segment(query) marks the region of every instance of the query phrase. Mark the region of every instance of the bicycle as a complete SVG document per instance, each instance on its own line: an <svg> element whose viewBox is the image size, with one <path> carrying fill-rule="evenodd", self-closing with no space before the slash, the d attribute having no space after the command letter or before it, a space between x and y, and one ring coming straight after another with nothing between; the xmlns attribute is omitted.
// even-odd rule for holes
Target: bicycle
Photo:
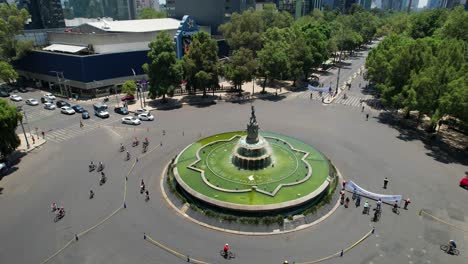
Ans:
<svg viewBox="0 0 468 264"><path fill-rule="evenodd" d="M221 251L220 249L220 255L225 258L228 259L230 259L235 258L235 254L231 251L230 250L226 252L222 249Z"/></svg>
<svg viewBox="0 0 468 264"><path fill-rule="evenodd" d="M444 244L440 246L440 249L448 254L458 255L457 256L461 253L460 252L458 249L454 248L452 248L452 252L450 254L449 250L449 246L446 244Z"/></svg>

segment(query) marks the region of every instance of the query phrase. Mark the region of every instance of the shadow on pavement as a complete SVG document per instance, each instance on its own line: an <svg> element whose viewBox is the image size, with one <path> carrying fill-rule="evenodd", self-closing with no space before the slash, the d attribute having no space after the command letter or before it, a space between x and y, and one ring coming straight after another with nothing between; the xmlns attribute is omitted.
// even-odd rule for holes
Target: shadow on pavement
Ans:
<svg viewBox="0 0 468 264"><path fill-rule="evenodd" d="M6 163L7 167L6 171L2 172L0 175L0 181L5 177L10 175L19 169L18 168L17 166L20 162L22 157L23 157L28 153L21 151L15 151L10 155L5 163Z"/></svg>
<svg viewBox="0 0 468 264"><path fill-rule="evenodd" d="M399 131L400 135L396 137L404 141L413 141L417 140L423 143L426 150L429 150L426 154L435 160L446 164L453 163L458 163L464 165L468 165L468 148L458 148L451 145L444 141L440 135L427 132L421 129L416 127L416 121L397 116L392 112L381 112L377 118L380 123L386 124Z"/></svg>

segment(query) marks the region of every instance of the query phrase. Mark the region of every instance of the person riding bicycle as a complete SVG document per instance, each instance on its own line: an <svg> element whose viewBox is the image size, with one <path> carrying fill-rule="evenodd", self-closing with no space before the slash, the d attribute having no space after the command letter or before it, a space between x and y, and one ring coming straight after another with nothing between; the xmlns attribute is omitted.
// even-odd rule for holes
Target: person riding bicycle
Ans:
<svg viewBox="0 0 468 264"><path fill-rule="evenodd" d="M367 214L369 213L369 202L366 200L364 204L364 212L362 213Z"/></svg>
<svg viewBox="0 0 468 264"><path fill-rule="evenodd" d="M90 198L94 197L94 193L93 190L90 190Z"/></svg>
<svg viewBox="0 0 468 264"><path fill-rule="evenodd" d="M125 149L124 145L121 143L120 144L120 150L123 152Z"/></svg>
<svg viewBox="0 0 468 264"><path fill-rule="evenodd" d="M229 244L226 243L223 248L224 253L227 254L229 251Z"/></svg>
<svg viewBox="0 0 468 264"><path fill-rule="evenodd" d="M396 200L393 206L393 211L396 212L397 212L399 205L398 207L398 203Z"/></svg>
<svg viewBox="0 0 468 264"><path fill-rule="evenodd" d="M457 248L456 242L453 240L449 240L448 246L449 246L448 252L446 253L453 254L453 250Z"/></svg>
<svg viewBox="0 0 468 264"><path fill-rule="evenodd" d="M127 150L126 155L128 161L130 158L130 154Z"/></svg>
<svg viewBox="0 0 468 264"><path fill-rule="evenodd" d="M149 141L147 137L145 137L145 142L143 143L148 144L149 144Z"/></svg>
<svg viewBox="0 0 468 264"><path fill-rule="evenodd" d="M94 168L95 166L96 165L92 162L94 161L91 161L89 166L90 168Z"/></svg>

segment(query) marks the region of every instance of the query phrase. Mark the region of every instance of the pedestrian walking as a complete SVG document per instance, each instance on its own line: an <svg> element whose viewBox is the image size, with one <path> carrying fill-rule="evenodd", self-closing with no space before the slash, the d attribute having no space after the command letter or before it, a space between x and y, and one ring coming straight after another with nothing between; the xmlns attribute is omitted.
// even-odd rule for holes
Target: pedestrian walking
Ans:
<svg viewBox="0 0 468 264"><path fill-rule="evenodd" d="M369 114L367 112L366 116L366 120L367 122L369 118Z"/></svg>
<svg viewBox="0 0 468 264"><path fill-rule="evenodd" d="M345 193L342 189L340 192L340 197L341 195L340 200L340 204L344 204L345 197Z"/></svg>
<svg viewBox="0 0 468 264"><path fill-rule="evenodd" d="M345 187L347 183L345 180L342 182L342 190L345 190Z"/></svg>
<svg viewBox="0 0 468 264"><path fill-rule="evenodd" d="M314 99L313 98L313 93L311 91L310 96L310 100Z"/></svg>
<svg viewBox="0 0 468 264"><path fill-rule="evenodd" d="M404 209L407 210L407 207L411 202L409 198L407 198L404 202Z"/></svg>
<svg viewBox="0 0 468 264"><path fill-rule="evenodd" d="M355 200L357 195L356 190L356 188L353 188L352 200Z"/></svg>
<svg viewBox="0 0 468 264"><path fill-rule="evenodd" d="M43 130L41 133L43 137L44 140L45 138L45 132Z"/></svg>
<svg viewBox="0 0 468 264"><path fill-rule="evenodd" d="M350 200L349 197L346 197L345 204L345 208L348 208Z"/></svg>
<svg viewBox="0 0 468 264"><path fill-rule="evenodd" d="M365 112L364 111L365 108L363 104L362 107L361 112ZM362 102L361 101L361 103L362 103Z"/></svg>
<svg viewBox="0 0 468 264"><path fill-rule="evenodd" d="M32 141L34 146L35 142L35 139L33 135L31 135Z"/></svg>
<svg viewBox="0 0 468 264"><path fill-rule="evenodd" d="M355 204L357 208L358 206L359 208L361 200L361 196L359 195L357 195Z"/></svg>
<svg viewBox="0 0 468 264"><path fill-rule="evenodd" d="M369 212L369 204L367 200L366 200L364 205L363 214L367 214L368 216Z"/></svg>
<svg viewBox="0 0 468 264"><path fill-rule="evenodd" d="M387 177L385 177L384 180L384 184L383 188L386 189L387 189L387 186L389 181Z"/></svg>
<svg viewBox="0 0 468 264"><path fill-rule="evenodd" d="M376 206L376 210L380 210L381 208L382 202L380 198L377 202Z"/></svg>

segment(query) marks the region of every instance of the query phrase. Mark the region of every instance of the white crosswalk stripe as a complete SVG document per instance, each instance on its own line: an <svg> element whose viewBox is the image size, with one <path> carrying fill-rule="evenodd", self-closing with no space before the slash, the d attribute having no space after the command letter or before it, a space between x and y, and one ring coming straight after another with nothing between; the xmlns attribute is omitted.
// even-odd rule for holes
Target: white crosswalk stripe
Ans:
<svg viewBox="0 0 468 264"><path fill-rule="evenodd" d="M36 110L34 110L26 111L26 116L28 121L31 122L39 120L43 118L48 117L54 115L55 111L40 109Z"/></svg>
<svg viewBox="0 0 468 264"><path fill-rule="evenodd" d="M289 95L286 100L301 99L312 100L316 100L321 101L322 99L320 92L316 91L302 91L304 92L299 92ZM323 98L326 98L330 95L327 93L322 93ZM312 99L310 96L312 92Z"/></svg>
<svg viewBox="0 0 468 264"><path fill-rule="evenodd" d="M80 128L78 124L66 128L56 129L46 132L46 139L56 143L60 143L66 141L84 134L102 126L104 126L116 121L121 118L117 116L111 117L107 119L94 119L93 122L85 122L84 128Z"/></svg>

